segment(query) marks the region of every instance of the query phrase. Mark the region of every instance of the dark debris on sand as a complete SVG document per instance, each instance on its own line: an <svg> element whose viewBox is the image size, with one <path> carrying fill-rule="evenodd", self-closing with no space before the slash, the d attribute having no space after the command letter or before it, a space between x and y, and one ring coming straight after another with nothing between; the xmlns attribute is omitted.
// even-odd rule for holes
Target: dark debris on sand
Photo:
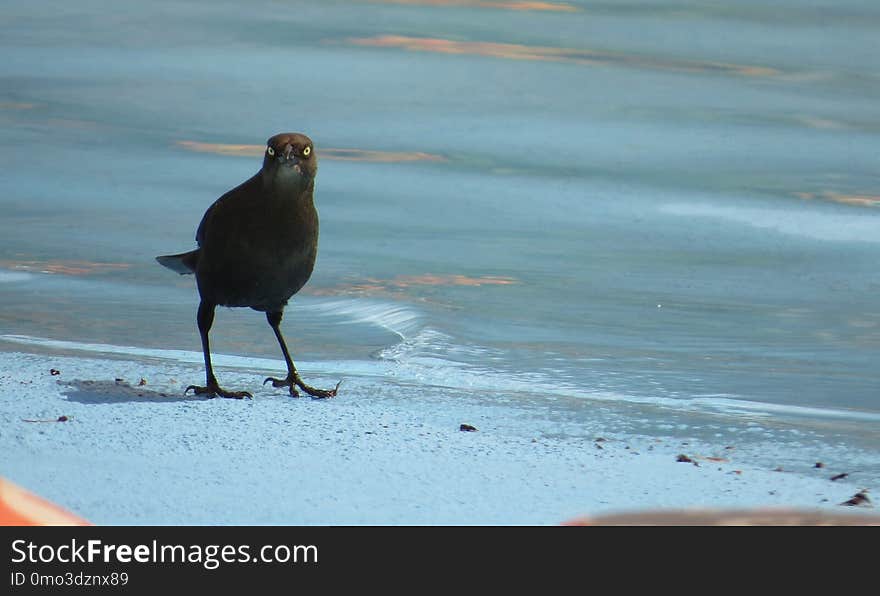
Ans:
<svg viewBox="0 0 880 596"><path fill-rule="evenodd" d="M867 489L863 489L857 493L850 499L839 504L839 505L844 506L855 506L872 507L871 500L867 497Z"/></svg>

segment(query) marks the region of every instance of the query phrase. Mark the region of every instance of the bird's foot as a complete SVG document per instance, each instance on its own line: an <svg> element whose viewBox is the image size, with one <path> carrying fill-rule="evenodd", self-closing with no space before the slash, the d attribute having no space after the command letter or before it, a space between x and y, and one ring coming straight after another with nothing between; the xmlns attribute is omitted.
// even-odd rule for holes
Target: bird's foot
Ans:
<svg viewBox="0 0 880 596"><path fill-rule="evenodd" d="M205 386L190 385L185 389L184 394L185 396L191 389L195 395L203 395L209 398L219 397L235 399L252 398L252 394L246 391L228 391L222 388L215 382Z"/></svg>
<svg viewBox="0 0 880 596"><path fill-rule="evenodd" d="M292 397L299 397L299 393L296 389L296 384L294 380L293 381L289 375L286 379L280 379L269 377L264 380L263 385L271 381L272 385L276 388L285 387L289 387L289 392Z"/></svg>
<svg viewBox="0 0 880 596"><path fill-rule="evenodd" d="M299 393L296 388L297 386L315 399L324 399L333 397L337 395L337 391L341 381L331 390L317 389L306 384L295 374L289 374L284 380L270 377L265 379L263 385L271 381L272 385L277 388L284 387L288 387L291 396L295 397L299 397Z"/></svg>
<svg viewBox="0 0 880 596"><path fill-rule="evenodd" d="M314 399L328 399L337 395L338 388L342 381L337 382L336 386L331 390L318 389L307 385L300 381L299 386Z"/></svg>

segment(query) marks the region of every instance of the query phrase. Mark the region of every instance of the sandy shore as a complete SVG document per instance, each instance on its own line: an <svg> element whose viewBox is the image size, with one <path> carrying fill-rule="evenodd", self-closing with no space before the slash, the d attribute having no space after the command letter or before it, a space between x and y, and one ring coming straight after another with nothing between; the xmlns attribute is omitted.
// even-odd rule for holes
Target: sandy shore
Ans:
<svg viewBox="0 0 880 596"><path fill-rule="evenodd" d="M254 391L252 401L183 397L183 387L203 380L199 353L174 353L143 356L50 351L48 355L35 353L33 346L0 353L0 474L92 522L104 524L555 524L590 516L649 509L791 507L812 511L872 513L872 509L838 506L864 488L845 479L832 482L824 469L810 475L753 467L733 454L702 452L703 447L616 434L613 428L588 428L578 436L562 432L551 408L526 408L444 388L425 388L415 400L394 380L347 376L337 398L330 400L292 399L282 391L258 385L264 376L280 373L280 361L218 357L220 382L230 388ZM332 385L339 375L333 364L301 364L301 373L316 385ZM686 448L691 462L677 460ZM461 424L473 425L477 431L461 431Z"/></svg>

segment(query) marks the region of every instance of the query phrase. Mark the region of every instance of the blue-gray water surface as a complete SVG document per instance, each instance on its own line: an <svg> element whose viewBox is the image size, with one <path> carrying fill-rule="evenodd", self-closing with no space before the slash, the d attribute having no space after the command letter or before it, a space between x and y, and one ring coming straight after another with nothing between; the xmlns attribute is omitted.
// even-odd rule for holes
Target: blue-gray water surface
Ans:
<svg viewBox="0 0 880 596"><path fill-rule="evenodd" d="M199 351L194 283L156 265L153 256L191 249L201 215L213 200L257 171L263 142L276 131L302 131L314 138L320 161L316 198L323 225L316 274L287 311L284 328L299 360L387 363L414 400L424 385L467 387L498 401L544 403L570 422L615 411L639 434L702 435L721 445L748 440L753 427L777 429L759 437L789 441L790 453L820 444L851 448L865 482L880 479L880 27L880 4L855 0L583 2L327 1L306 2L5 2L0 15L0 335ZM217 352L278 357L277 345L259 312L220 311L211 337Z"/></svg>

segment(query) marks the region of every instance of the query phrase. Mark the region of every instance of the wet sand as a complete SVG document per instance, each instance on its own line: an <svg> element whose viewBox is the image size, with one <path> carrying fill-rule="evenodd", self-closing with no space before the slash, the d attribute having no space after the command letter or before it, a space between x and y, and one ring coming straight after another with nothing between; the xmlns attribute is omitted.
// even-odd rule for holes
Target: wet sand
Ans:
<svg viewBox="0 0 880 596"><path fill-rule="evenodd" d="M345 375L344 363L300 364L302 374L319 386L345 377L338 397L330 400L295 399L258 383L277 368L268 360L218 357L218 374L225 385L254 391L254 400L206 399L183 395L183 387L200 378L199 353L147 358L104 354L37 354L10 350L0 353L0 441L4 454L4 476L95 524L557 524L605 514L688 508L791 508L828 515L863 509L839 505L863 488L845 479L830 481L837 469L832 463L806 474L755 466L733 448L718 453L699 443L677 444L615 433L613 429L592 428L583 436L561 434L550 410L504 407L482 399L479 394L426 387L416 397L392 380ZM462 423L477 429L462 431Z"/></svg>

